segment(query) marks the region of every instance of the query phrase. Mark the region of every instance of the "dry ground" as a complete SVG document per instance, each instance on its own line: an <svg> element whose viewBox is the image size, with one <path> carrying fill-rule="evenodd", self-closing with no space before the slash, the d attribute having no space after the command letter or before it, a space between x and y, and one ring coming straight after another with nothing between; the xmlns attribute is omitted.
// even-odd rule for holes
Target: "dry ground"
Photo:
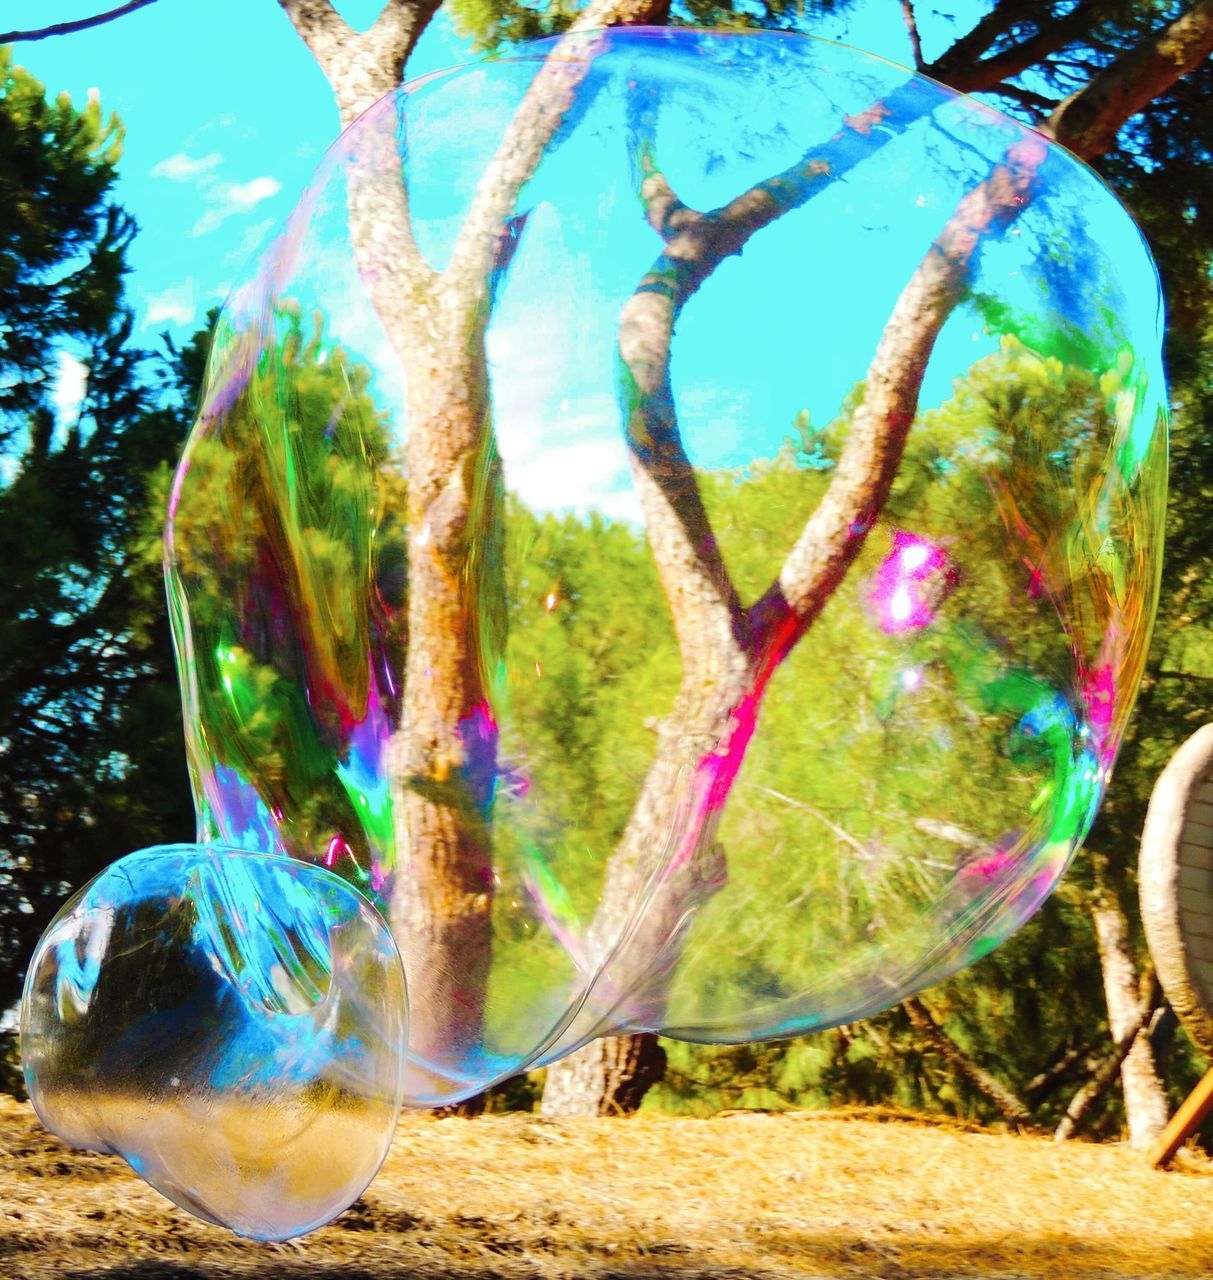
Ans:
<svg viewBox="0 0 1213 1280"><path fill-rule="evenodd" d="M547 1124L525 1115L458 1120L406 1117L386 1167L363 1200L330 1226L292 1245L251 1244L195 1221L139 1182L119 1159L71 1151L43 1132L28 1107L0 1098L0 1280L103 1277L107 1280L305 1280L485 1280L489 1277L587 1277L596 1280L752 1280L787 1277L939 1280L975 1276L1005 1280L1213 1277L1213 1170L1190 1160L1185 1172L1154 1173L1124 1147L1071 1144L836 1113L725 1116L707 1120L656 1117Z"/></svg>

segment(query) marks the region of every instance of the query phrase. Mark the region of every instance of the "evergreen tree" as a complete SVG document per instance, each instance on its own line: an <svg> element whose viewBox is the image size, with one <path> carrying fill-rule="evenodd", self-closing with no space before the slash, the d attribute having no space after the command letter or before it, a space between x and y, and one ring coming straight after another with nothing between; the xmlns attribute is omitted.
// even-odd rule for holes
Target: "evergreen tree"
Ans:
<svg viewBox="0 0 1213 1280"><path fill-rule="evenodd" d="M0 49L0 564L0 921L0 1010L16 1002L31 948L65 895L122 853L148 843L191 837L177 690L172 672L160 566L160 539L169 471L187 426L179 384L194 372L196 350L162 371L168 386L157 387L147 355L135 346L122 290L133 220L111 197L123 132L115 116L106 121L95 98L80 110L64 95L48 104L42 86ZM79 406L56 405L56 372L65 362L85 379Z"/></svg>

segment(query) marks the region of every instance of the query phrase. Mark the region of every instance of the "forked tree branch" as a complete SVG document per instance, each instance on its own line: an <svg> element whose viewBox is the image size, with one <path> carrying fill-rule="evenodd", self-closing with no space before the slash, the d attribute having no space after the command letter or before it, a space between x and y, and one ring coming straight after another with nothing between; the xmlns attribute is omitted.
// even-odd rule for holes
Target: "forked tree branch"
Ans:
<svg viewBox="0 0 1213 1280"><path fill-rule="evenodd" d="M1038 27L1034 34L986 58L963 60L956 57L956 46L949 50L940 61L926 70L959 91L968 93L1000 90L1000 86L1058 52L1090 30L1093 6L1089 0L1082 0L1069 13L1057 18L1033 15Z"/></svg>
<svg viewBox="0 0 1213 1280"><path fill-rule="evenodd" d="M1033 1127L1032 1113L1028 1107L1018 1096L991 1073L965 1053L936 1021L918 997L911 997L901 1003L911 1024L931 1048L937 1052L965 1079L980 1092L992 1101L1007 1122L1018 1129L1029 1129Z"/></svg>
<svg viewBox="0 0 1213 1280"><path fill-rule="evenodd" d="M651 140L639 147L639 191L647 220L663 241L663 249L626 304L620 319L618 346L626 378L625 426L638 490L659 576L670 607L687 677L701 684L736 655L747 658L752 652L749 618L740 606L706 514L689 459L681 443L669 377L672 335L679 312L726 258L740 253L750 238L789 211L800 207L882 147L895 133L927 109L929 101L910 85L899 87L864 112L846 118L832 138L807 150L794 165L760 182L716 210L701 213L680 201L655 159Z"/></svg>
<svg viewBox="0 0 1213 1280"><path fill-rule="evenodd" d="M440 0L388 0L372 27L357 32L340 17L329 0L278 0L281 7L316 60L334 92L343 125L347 126L372 105L400 85L407 60L421 35L439 7Z"/></svg>
<svg viewBox="0 0 1213 1280"><path fill-rule="evenodd" d="M999 40L1010 32L1019 24L1040 19L1040 0L1002 0L987 14L982 17L966 35L955 41L940 59L926 68L927 72L946 83L951 83L951 77L982 58Z"/></svg>
<svg viewBox="0 0 1213 1280"><path fill-rule="evenodd" d="M366 124L360 148L352 158L349 197L352 239L360 273L385 329L399 350L408 345L417 326L416 299L432 285L434 274L425 263L414 238L408 192L400 166L395 116L385 114ZM281 7L321 69L332 88L342 123L346 126L401 84L407 59L438 7L440 0L388 0L374 24L364 32L355 31L338 14L329 0L278 0Z"/></svg>
<svg viewBox="0 0 1213 1280"><path fill-rule="evenodd" d="M1080 1130L1092 1108L1114 1084L1122 1066L1140 1035L1148 1032L1152 1018L1162 1001L1162 991L1156 975L1151 973L1136 1016L1130 1026L1114 1045L1111 1052L1073 1095L1053 1135L1055 1141L1062 1142L1074 1137Z"/></svg>

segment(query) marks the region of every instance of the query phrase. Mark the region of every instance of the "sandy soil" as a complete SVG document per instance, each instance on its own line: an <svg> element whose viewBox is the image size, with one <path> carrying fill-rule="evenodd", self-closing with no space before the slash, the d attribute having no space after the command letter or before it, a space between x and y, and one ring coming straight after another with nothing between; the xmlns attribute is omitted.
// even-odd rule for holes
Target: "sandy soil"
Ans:
<svg viewBox="0 0 1213 1280"><path fill-rule="evenodd" d="M334 1223L301 1241L280 1245L250 1243L196 1221L141 1184L119 1159L72 1151L42 1131L28 1107L0 1098L0 1279L215 1280L227 1276L271 1280L438 1280L442 1278L587 1277L603 1280L867 1277L894 1280L978 1277L1122 1280L1213 1277L1213 1169L1191 1159L1180 1172L1154 1173L1123 1147L1073 1144L839 1113L725 1116L708 1120L655 1117L547 1124L529 1116L405 1120L384 1170L363 1199Z"/></svg>

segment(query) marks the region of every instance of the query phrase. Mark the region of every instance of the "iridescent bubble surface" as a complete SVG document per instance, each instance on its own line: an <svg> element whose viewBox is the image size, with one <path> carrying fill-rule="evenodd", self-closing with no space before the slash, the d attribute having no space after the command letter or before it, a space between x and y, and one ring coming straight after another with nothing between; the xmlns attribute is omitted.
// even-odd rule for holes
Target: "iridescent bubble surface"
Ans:
<svg viewBox="0 0 1213 1280"><path fill-rule="evenodd" d="M67 902L41 939L27 975L21 1030L25 1075L31 1100L46 1126L75 1145L122 1155L139 1175L180 1206L244 1235L276 1241L309 1231L344 1210L371 1182L389 1148L401 1103L407 1024L403 971L389 932L371 904L331 872L284 858L215 847L163 846L123 857Z"/></svg>
<svg viewBox="0 0 1213 1280"><path fill-rule="evenodd" d="M224 308L199 417L176 481L169 531L170 579L201 838L329 868L369 895L391 926L403 956L412 1006L408 1100L446 1102L615 1027L654 1028L705 1041L785 1035L874 1012L984 954L1028 917L1059 878L1099 805L1142 671L1157 591L1166 456L1159 292L1149 253L1125 211L1087 168L1039 136L936 84L846 48L780 35L626 30L531 48L419 82L377 105L332 147L295 211Z"/></svg>

